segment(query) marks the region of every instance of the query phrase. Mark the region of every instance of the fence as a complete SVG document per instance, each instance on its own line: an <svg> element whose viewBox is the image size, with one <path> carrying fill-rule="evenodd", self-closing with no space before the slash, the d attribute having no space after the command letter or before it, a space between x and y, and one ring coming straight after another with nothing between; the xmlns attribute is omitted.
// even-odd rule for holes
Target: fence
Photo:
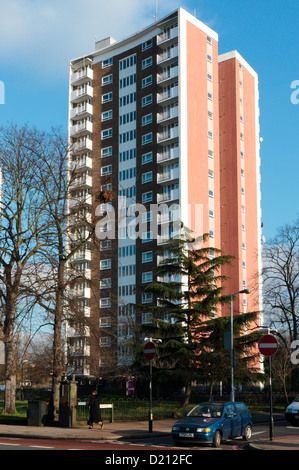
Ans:
<svg viewBox="0 0 299 470"><path fill-rule="evenodd" d="M113 404L113 414L114 420L123 421L130 420L147 420L149 413L149 400L127 399L118 399L116 400L109 400L109 404ZM157 402L153 402L153 412L155 419L173 418L175 415L180 405L177 403ZM87 421L89 412L88 407L88 402L79 402L77 408L77 421ZM111 409L102 408L101 411L102 420L111 420ZM102 405L108 404L105 399L101 401Z"/></svg>

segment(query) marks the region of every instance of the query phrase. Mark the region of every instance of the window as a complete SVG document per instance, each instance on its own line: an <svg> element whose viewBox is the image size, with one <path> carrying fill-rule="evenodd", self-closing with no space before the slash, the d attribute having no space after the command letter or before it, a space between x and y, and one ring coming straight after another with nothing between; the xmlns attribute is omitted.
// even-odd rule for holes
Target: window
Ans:
<svg viewBox="0 0 299 470"><path fill-rule="evenodd" d="M209 216L210 218L214 218L214 211L213 210L209 210Z"/></svg>
<svg viewBox="0 0 299 470"><path fill-rule="evenodd" d="M142 136L142 145L145 145L152 142L152 133L149 133Z"/></svg>
<svg viewBox="0 0 299 470"><path fill-rule="evenodd" d="M109 317L104 317L100 318L100 327L107 328L107 327L111 327L111 318Z"/></svg>
<svg viewBox="0 0 299 470"><path fill-rule="evenodd" d="M101 176L103 176L110 175L112 172L112 165L108 165L101 168Z"/></svg>
<svg viewBox="0 0 299 470"><path fill-rule="evenodd" d="M213 113L209 111L208 112L208 119L213 120Z"/></svg>
<svg viewBox="0 0 299 470"><path fill-rule="evenodd" d="M113 97L113 93L111 92L107 93L102 95L102 103L106 103L112 101Z"/></svg>
<svg viewBox="0 0 299 470"><path fill-rule="evenodd" d="M104 140L112 137L112 128L110 128L108 129L102 130L101 135L102 140Z"/></svg>
<svg viewBox="0 0 299 470"><path fill-rule="evenodd" d="M208 44L212 44L212 40L211 37L207 36L207 42Z"/></svg>
<svg viewBox="0 0 299 470"><path fill-rule="evenodd" d="M153 260L153 252L151 251L146 252L142 253L142 263L152 262Z"/></svg>
<svg viewBox="0 0 299 470"><path fill-rule="evenodd" d="M144 116L142 116L142 126L148 125L148 124L152 123L152 113L151 113L149 114L148 114Z"/></svg>
<svg viewBox="0 0 299 470"><path fill-rule="evenodd" d="M119 63L120 70L124 70L130 67L131 67L136 64L136 54L135 54L121 60Z"/></svg>
<svg viewBox="0 0 299 470"><path fill-rule="evenodd" d="M144 51L152 47L152 39L151 39L149 40L148 40L142 43L142 51Z"/></svg>
<svg viewBox="0 0 299 470"><path fill-rule="evenodd" d="M112 146L108 146L110 147L102 148L101 151L101 157L103 158L107 157L112 156Z"/></svg>
<svg viewBox="0 0 299 470"><path fill-rule="evenodd" d="M213 178L214 177L214 173L213 170L208 170L208 174L209 178Z"/></svg>
<svg viewBox="0 0 299 470"><path fill-rule="evenodd" d="M212 75L209 73L207 73L207 77L208 81L212 81Z"/></svg>
<svg viewBox="0 0 299 470"><path fill-rule="evenodd" d="M242 265L243 269L246 269L246 262L244 261L243 260Z"/></svg>
<svg viewBox="0 0 299 470"><path fill-rule="evenodd" d="M152 231L147 231L149 232L143 232L142 235L142 243L144 243L149 242L153 240L152 235Z"/></svg>
<svg viewBox="0 0 299 470"><path fill-rule="evenodd" d="M151 85L152 83L152 75L150 75L142 79L142 88L144 88Z"/></svg>
<svg viewBox="0 0 299 470"><path fill-rule="evenodd" d="M212 62L212 56L208 54L207 53L207 58L208 62Z"/></svg>
<svg viewBox="0 0 299 470"><path fill-rule="evenodd" d="M112 65L113 63L113 58L111 58L103 60L102 64L102 68L105 68Z"/></svg>
<svg viewBox="0 0 299 470"><path fill-rule="evenodd" d="M213 137L213 132L212 131L208 131L208 136L211 140Z"/></svg>
<svg viewBox="0 0 299 470"><path fill-rule="evenodd" d="M100 308L110 308L111 306L111 300L109 296L108 298L104 298L100 299Z"/></svg>
<svg viewBox="0 0 299 470"><path fill-rule="evenodd" d="M142 324L145 324L152 323L152 320L153 316L151 312L147 313L142 313Z"/></svg>
<svg viewBox="0 0 299 470"><path fill-rule="evenodd" d="M144 203L149 202L153 200L153 192L151 191L147 192L142 194L142 203Z"/></svg>
<svg viewBox="0 0 299 470"><path fill-rule="evenodd" d="M103 77L102 78L102 86L104 86L108 84L112 83L113 79L113 75L112 74L108 74L110 75L107 75Z"/></svg>
<svg viewBox="0 0 299 470"><path fill-rule="evenodd" d="M148 283L153 281L153 275L152 271L150 271L148 272L142 273L142 283Z"/></svg>
<svg viewBox="0 0 299 470"><path fill-rule="evenodd" d="M209 100L213 100L213 94L209 92L208 93L207 95Z"/></svg>
<svg viewBox="0 0 299 470"><path fill-rule="evenodd" d="M153 177L153 174L151 170L150 172L144 173L142 175L142 184L152 181Z"/></svg>
<svg viewBox="0 0 299 470"><path fill-rule="evenodd" d="M152 103L152 94L150 94L142 98L142 107L144 107Z"/></svg>
<svg viewBox="0 0 299 470"><path fill-rule="evenodd" d="M153 300L153 294L149 293L143 293L142 296L142 304L149 303L151 303Z"/></svg>
<svg viewBox="0 0 299 470"><path fill-rule="evenodd" d="M145 59L142 62L142 69L144 69L150 67L152 64L152 57L149 57Z"/></svg>
<svg viewBox="0 0 299 470"><path fill-rule="evenodd" d="M111 240L103 240L105 241L101 241L100 245L100 249L101 251L105 251L110 250L112 246L111 244Z"/></svg>
<svg viewBox="0 0 299 470"><path fill-rule="evenodd" d="M100 270L104 270L111 269L111 259L107 259L105 260L101 260L100 263Z"/></svg>
<svg viewBox="0 0 299 470"><path fill-rule="evenodd" d="M109 336L105 336L107 337L101 337L100 340L100 346L103 347L110 347L111 345L111 337Z"/></svg>
<svg viewBox="0 0 299 470"><path fill-rule="evenodd" d="M102 117L102 121L106 121L112 119L113 115L113 114L112 110L108 110L110 111L103 112L101 116Z"/></svg>
<svg viewBox="0 0 299 470"><path fill-rule="evenodd" d="M208 150L208 157L212 159L213 159L213 151L212 150Z"/></svg>
<svg viewBox="0 0 299 470"><path fill-rule="evenodd" d="M209 196L210 198L214 198L214 191L213 190L209 190Z"/></svg>
<svg viewBox="0 0 299 470"><path fill-rule="evenodd" d="M146 164L147 163L152 162L152 156L153 158L152 152L148 152L148 153L142 155L142 164Z"/></svg>

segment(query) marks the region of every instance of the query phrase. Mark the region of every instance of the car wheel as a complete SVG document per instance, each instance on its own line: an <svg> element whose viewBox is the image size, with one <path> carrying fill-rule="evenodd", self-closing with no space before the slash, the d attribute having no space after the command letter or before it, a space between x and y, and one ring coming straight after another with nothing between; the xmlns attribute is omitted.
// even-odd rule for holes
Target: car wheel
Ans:
<svg viewBox="0 0 299 470"><path fill-rule="evenodd" d="M218 430L214 433L213 440L213 447L217 447L216 448L220 446L221 442L221 434L219 430Z"/></svg>
<svg viewBox="0 0 299 470"><path fill-rule="evenodd" d="M250 425L247 425L244 432L244 435L242 436L245 441L247 441L251 439L252 433L252 429Z"/></svg>

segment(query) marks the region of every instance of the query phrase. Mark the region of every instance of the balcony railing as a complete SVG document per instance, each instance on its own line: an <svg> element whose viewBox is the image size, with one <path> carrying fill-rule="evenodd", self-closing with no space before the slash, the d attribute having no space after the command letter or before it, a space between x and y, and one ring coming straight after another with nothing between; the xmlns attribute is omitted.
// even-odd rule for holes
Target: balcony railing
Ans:
<svg viewBox="0 0 299 470"><path fill-rule="evenodd" d="M178 106L174 106L176 107L168 108L164 108L167 109L157 114L157 122L159 123L172 119L178 118L178 114L179 110Z"/></svg>
<svg viewBox="0 0 299 470"><path fill-rule="evenodd" d="M179 178L179 168L176 168L168 172L160 173L157 176L157 182L160 183L165 183Z"/></svg>
<svg viewBox="0 0 299 470"><path fill-rule="evenodd" d="M84 139L83 141L75 142L71 148L72 152L78 152L86 150L92 150L92 140L88 139Z"/></svg>
<svg viewBox="0 0 299 470"><path fill-rule="evenodd" d="M177 67L172 67L171 69L157 75L157 82L158 84L174 78L178 77L178 67L176 66Z"/></svg>
<svg viewBox="0 0 299 470"><path fill-rule="evenodd" d="M177 86L170 88L170 89L157 94L157 103L163 103L169 100L176 98L178 98L178 86Z"/></svg>
<svg viewBox="0 0 299 470"><path fill-rule="evenodd" d="M164 141L174 139L179 137L179 127L177 126L170 129L157 134L157 142L160 143Z"/></svg>
<svg viewBox="0 0 299 470"><path fill-rule="evenodd" d="M178 46L176 46L169 49L164 50L162 53L157 55L157 64L164 64L166 61L171 60L174 58L178 57Z"/></svg>
<svg viewBox="0 0 299 470"><path fill-rule="evenodd" d="M175 38L178 36L178 28L177 26L173 28L166 31L167 32L160 33L157 37L157 44L159 45L165 42Z"/></svg>
<svg viewBox="0 0 299 470"><path fill-rule="evenodd" d="M174 200L178 200L180 196L179 189L175 189L168 192L162 193L157 195L157 201L158 203L162 202L166 202Z"/></svg>
<svg viewBox="0 0 299 470"><path fill-rule="evenodd" d="M84 134L91 133L92 133L93 129L93 125L92 122L88 121L85 121L85 122L81 124L77 124L73 126L71 126L70 130L70 134L71 136Z"/></svg>
<svg viewBox="0 0 299 470"><path fill-rule="evenodd" d="M157 154L157 162L160 163L167 162L170 160L179 158L179 148L177 147L169 149L168 149L165 151L161 152Z"/></svg>
<svg viewBox="0 0 299 470"><path fill-rule="evenodd" d="M89 85L87 85L79 89L77 89L71 92L71 101L74 102L78 102L83 99L88 98L92 98L93 96L93 88Z"/></svg>
<svg viewBox="0 0 299 470"><path fill-rule="evenodd" d="M93 70L90 68L88 68L81 72L77 72L71 75L71 83L74 84L84 83L84 81L89 80L93 80Z"/></svg>
<svg viewBox="0 0 299 470"><path fill-rule="evenodd" d="M84 106L78 106L75 108L71 109L70 114L70 118L74 120L75 119L81 119L88 116L92 116L93 112L93 106L90 104L89 103L85 103Z"/></svg>

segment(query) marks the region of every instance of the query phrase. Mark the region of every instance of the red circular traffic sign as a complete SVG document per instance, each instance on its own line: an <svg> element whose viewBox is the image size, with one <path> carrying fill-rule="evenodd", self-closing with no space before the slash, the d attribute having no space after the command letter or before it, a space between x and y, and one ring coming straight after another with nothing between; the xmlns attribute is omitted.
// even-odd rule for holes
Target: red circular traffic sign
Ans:
<svg viewBox="0 0 299 470"><path fill-rule="evenodd" d="M144 349L144 357L149 360L151 360L155 357L156 353L156 348L154 343L153 342L149 342L145 344Z"/></svg>
<svg viewBox="0 0 299 470"><path fill-rule="evenodd" d="M278 346L278 342L276 338L272 335L264 335L260 340L258 345L260 353L268 357L272 356L277 352Z"/></svg>

